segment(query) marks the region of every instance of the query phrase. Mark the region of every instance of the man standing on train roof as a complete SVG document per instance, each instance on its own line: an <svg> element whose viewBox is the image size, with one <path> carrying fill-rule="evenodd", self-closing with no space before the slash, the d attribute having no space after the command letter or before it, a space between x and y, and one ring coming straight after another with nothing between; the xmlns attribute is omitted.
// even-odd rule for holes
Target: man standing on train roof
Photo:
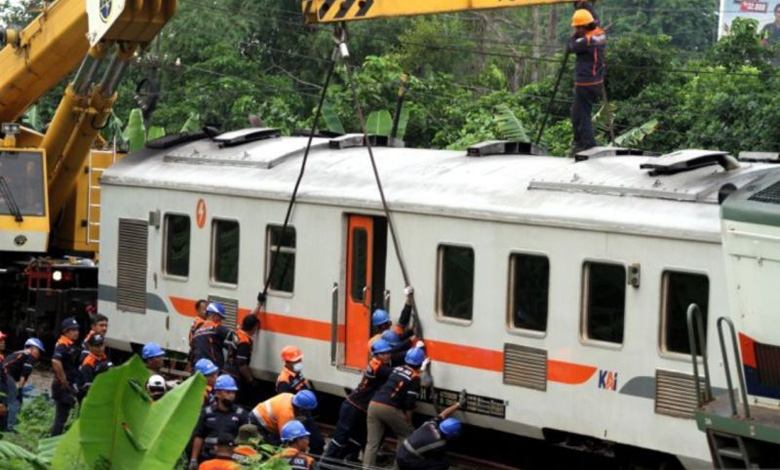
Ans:
<svg viewBox="0 0 780 470"><path fill-rule="evenodd" d="M216 438L215 449L213 458L206 460L195 468L199 470L238 470L242 468L240 464L233 460L234 450L235 445L234 442L235 437L228 433L222 433Z"/></svg>
<svg viewBox="0 0 780 470"><path fill-rule="evenodd" d="M249 423L256 425L266 441L273 445L279 445L281 429L285 424L294 419L301 421L312 435L316 435L321 442L317 445L324 447L324 443L316 423L311 417L311 412L317 408L318 402L314 393L309 390L302 390L294 395L290 393L281 393L257 405L250 414ZM314 453L320 454L322 450L318 451Z"/></svg>
<svg viewBox="0 0 780 470"><path fill-rule="evenodd" d="M255 315L248 315L242 319L241 328L235 331L234 338L232 342L228 345L228 352L227 361L225 367L225 372L229 374L237 381L239 389L237 402L243 405L247 405L252 398L254 389L255 380L250 369L251 360L254 344L254 337L257 332L260 325L259 318Z"/></svg>
<svg viewBox="0 0 780 470"><path fill-rule="evenodd" d="M91 328L82 342L81 346L80 363L84 360L89 353L89 347L88 343L93 335L98 334L105 337L108 329L108 319L104 314L96 313L90 317L90 324Z"/></svg>
<svg viewBox="0 0 780 470"><path fill-rule="evenodd" d="M16 417L21 408L22 402L22 391L39 360L41 355L45 350L42 342L37 338L29 338L24 344L24 349L10 354L3 360L0 369L0 375L5 377L4 383L0 383L0 391L4 391L8 410L6 429L8 431L13 431L16 423Z"/></svg>
<svg viewBox="0 0 780 470"><path fill-rule="evenodd" d="M409 435L402 445L397 446L396 461L399 470L446 470L450 468L451 464L446 457L446 450L448 442L456 438L460 435L462 425L460 421L450 416L466 404L466 394L464 390L461 394L459 401L444 410L435 418L426 422Z"/></svg>
<svg viewBox="0 0 780 470"><path fill-rule="evenodd" d="M79 401L83 400L98 375L110 369L113 365L109 360L105 352L104 336L100 334L92 334L87 342L89 350L87 355L82 362L79 371L80 375L79 386Z"/></svg>
<svg viewBox="0 0 780 470"><path fill-rule="evenodd" d="M190 367L193 367L195 362L194 358L193 341L194 334L197 330L206 320L206 309L209 302L203 299L200 299L195 302L195 317L189 331L188 340L189 347L188 360Z"/></svg>
<svg viewBox="0 0 780 470"><path fill-rule="evenodd" d="M581 7L575 11L571 23L575 30L567 46L569 52L576 54L575 69L574 101L572 107L572 121L575 153L589 149L598 145L594 137L592 119L593 106L604 94L604 80L606 72L605 55L607 41L605 31L598 26L598 21L594 16L588 2L577 4Z"/></svg>
<svg viewBox="0 0 780 470"><path fill-rule="evenodd" d="M195 365L195 371L201 373L206 379L206 387L204 391L204 398L203 405L206 406L214 403L213 389L218 377L219 369L215 364L208 359L202 358Z"/></svg>
<svg viewBox="0 0 780 470"><path fill-rule="evenodd" d="M391 429L401 443L414 429L411 423L412 414L420 393L421 384L419 375L421 367L426 358L425 352L418 348L412 348L407 352L404 366L396 367L386 382L380 388L374 396L369 405L367 415L367 442L363 458L363 469L370 469L375 465L378 452L387 428Z"/></svg>
<svg viewBox="0 0 780 470"><path fill-rule="evenodd" d="M199 359L206 358L210 360L221 369L224 365L224 350L226 343L230 341L233 335L231 330L222 324L223 321L226 317L226 312L222 304L216 302L212 302L206 307L207 319L195 332L193 336L193 359L196 363Z"/></svg>
<svg viewBox="0 0 780 470"><path fill-rule="evenodd" d="M273 457L273 459L279 459L287 462L292 470L318 470L319 466L312 457L305 454L309 452L310 440L310 434L301 421L293 420L284 425L281 432L281 439L285 446L281 452Z"/></svg>
<svg viewBox="0 0 780 470"><path fill-rule="evenodd" d="M55 417L50 433L52 437L61 435L70 413L76 402L77 384L79 378L78 363L80 352L76 341L79 335L79 326L75 318L69 317L62 321L61 335L56 344L51 361L54 374L52 385L52 398L55 403Z"/></svg>
<svg viewBox="0 0 780 470"><path fill-rule="evenodd" d="M312 386L302 373L303 369L303 354L300 348L296 346L287 346L282 349L281 356L284 366L276 381L275 388L276 393L296 393L302 390L312 390Z"/></svg>
<svg viewBox="0 0 780 470"><path fill-rule="evenodd" d="M392 347L384 339L378 339L371 347L372 357L364 372L361 380L357 387L347 397L341 405L337 427L327 448L325 457L334 460L342 460L350 456L356 456L366 443L367 425L367 410L370 402L376 392L387 380L393 371L390 365Z"/></svg>
<svg viewBox="0 0 780 470"><path fill-rule="evenodd" d="M223 434L229 434L234 440L237 435L239 428L248 422L248 413L242 408L235 404L236 393L238 389L234 379L228 375L221 375L217 379L214 389L216 398L216 404L203 407L194 432L189 470L194 470L198 468L198 462L213 458L216 454L216 446L218 437ZM232 457L232 446L228 457Z"/></svg>

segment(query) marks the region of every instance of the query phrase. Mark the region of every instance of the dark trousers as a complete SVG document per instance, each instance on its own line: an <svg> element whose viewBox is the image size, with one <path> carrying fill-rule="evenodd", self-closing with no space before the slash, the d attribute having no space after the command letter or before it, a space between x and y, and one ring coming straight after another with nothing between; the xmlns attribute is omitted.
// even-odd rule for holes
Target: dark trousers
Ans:
<svg viewBox="0 0 780 470"><path fill-rule="evenodd" d="M338 423L326 452L325 457L337 460L342 460L349 456L358 454L366 442L367 428L367 417L366 413L345 400L341 405Z"/></svg>
<svg viewBox="0 0 780 470"><path fill-rule="evenodd" d="M55 403L55 417L50 433L52 437L63 434L65 425L67 421L71 411L76 403L76 399L72 391L69 390L64 387L58 382L54 382L52 386L52 398Z"/></svg>
<svg viewBox="0 0 780 470"><path fill-rule="evenodd" d="M598 145L594 137L592 122L593 105L602 97L603 91L603 85L594 85L592 86L575 86L574 91L574 99L572 107L572 116L573 136L575 152L589 149Z"/></svg>

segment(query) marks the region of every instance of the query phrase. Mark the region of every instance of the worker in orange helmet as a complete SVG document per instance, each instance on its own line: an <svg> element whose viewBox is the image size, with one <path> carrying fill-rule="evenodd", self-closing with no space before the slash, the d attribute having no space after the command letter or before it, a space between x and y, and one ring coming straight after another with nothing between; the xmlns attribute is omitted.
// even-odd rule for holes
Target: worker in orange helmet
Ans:
<svg viewBox="0 0 780 470"><path fill-rule="evenodd" d="M592 118L593 107L604 94L603 85L606 71L605 56L607 40L605 31L598 26L598 21L588 3L581 3L573 15L571 24L575 31L570 40L567 47L568 51L576 55L575 68L575 76L574 99L572 107L572 121L575 153L594 147L598 145L594 137Z"/></svg>
<svg viewBox="0 0 780 470"><path fill-rule="evenodd" d="M302 390L312 390L313 388L309 381L302 375L303 367L303 354L300 348L296 346L286 346L281 353L281 357L284 362L284 366L276 381L275 389L277 394L282 393L296 393Z"/></svg>

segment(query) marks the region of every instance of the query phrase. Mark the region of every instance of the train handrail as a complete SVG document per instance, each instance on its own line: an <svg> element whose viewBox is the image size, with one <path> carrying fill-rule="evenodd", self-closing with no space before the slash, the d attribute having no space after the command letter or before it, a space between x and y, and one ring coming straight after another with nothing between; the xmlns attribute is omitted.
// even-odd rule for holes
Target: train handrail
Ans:
<svg viewBox="0 0 780 470"><path fill-rule="evenodd" d="M701 310L697 304L693 303L688 306L687 315L688 336L692 360L697 402L698 408L707 402L712 401L712 390L708 365L707 349ZM701 349L702 362L704 371L705 389L704 401L702 401L702 394L698 368L698 356L696 348L696 336L698 336L699 342Z"/></svg>
<svg viewBox="0 0 780 470"><path fill-rule="evenodd" d="M331 361L331 365L337 365L337 358L338 324L339 302L339 285L337 282L333 282L331 293L332 299L331 333L330 357Z"/></svg>
<svg viewBox="0 0 780 470"><path fill-rule="evenodd" d="M735 418L739 415L736 402L726 348L723 333L722 324L725 323L729 326L735 363L736 363L739 381L741 397L743 402L745 419L750 418L750 414L744 375L740 359L740 352L738 346L734 325L730 318L724 317L720 317L717 321L717 326L722 356L726 378L730 402L732 410L732 414Z"/></svg>

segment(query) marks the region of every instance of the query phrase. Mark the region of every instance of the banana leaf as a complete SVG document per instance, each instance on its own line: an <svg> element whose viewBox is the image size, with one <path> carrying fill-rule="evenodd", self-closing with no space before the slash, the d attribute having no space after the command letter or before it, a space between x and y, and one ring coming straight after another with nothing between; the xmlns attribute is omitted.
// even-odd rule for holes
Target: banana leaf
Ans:
<svg viewBox="0 0 780 470"><path fill-rule="evenodd" d="M39 439L37 451L39 458L48 463L51 463L54 457L56 451L59 444L62 440L63 436L58 436L54 437Z"/></svg>
<svg viewBox="0 0 780 470"><path fill-rule="evenodd" d="M146 134L142 111L136 108L131 110L129 117L127 126L123 133L124 140L129 142L129 151L136 151L141 149L144 147L146 140L145 138Z"/></svg>
<svg viewBox="0 0 780 470"><path fill-rule="evenodd" d="M403 141L407 126L410 116L409 108L404 105L400 113L396 138Z"/></svg>
<svg viewBox="0 0 780 470"><path fill-rule="evenodd" d="M78 468L85 467L84 455L81 449L80 440L80 429L78 420L77 419L65 434L57 437L59 441L51 463L53 470L73 470Z"/></svg>
<svg viewBox="0 0 780 470"><path fill-rule="evenodd" d="M17 445L10 442L0 440L0 461L15 459L25 461L31 465L36 470L50 470L48 463L43 459L29 451Z"/></svg>
<svg viewBox="0 0 780 470"><path fill-rule="evenodd" d="M615 145L619 147L626 147L633 148L638 147L644 138L653 133L658 127L659 123L657 119L653 119L642 124L641 126L633 128L615 138Z"/></svg>
<svg viewBox="0 0 780 470"><path fill-rule="evenodd" d="M328 131L341 134L345 134L346 132L343 126L339 117L335 111L333 107L329 101L324 101L322 109L322 115L325 121L326 127Z"/></svg>
<svg viewBox="0 0 780 470"><path fill-rule="evenodd" d="M385 110L373 111L368 117L366 124L367 132L368 135L389 136L392 129L392 117L389 111Z"/></svg>
<svg viewBox="0 0 780 470"><path fill-rule="evenodd" d="M168 470L173 468L189 440L199 415L205 383L204 377L198 373L167 394L159 401L153 403L146 393L144 385L149 374L139 357L135 356L123 365L98 376L83 403L80 417L66 435L55 456L55 469L59 470L58 463L67 461L66 454L74 455L71 443L71 432L77 433L78 447L82 451L86 462L92 468L104 468L114 470Z"/></svg>
<svg viewBox="0 0 780 470"><path fill-rule="evenodd" d="M186 121L180 131L180 133L196 133L201 130L200 121L200 115L195 112L191 112L188 117Z"/></svg>
<svg viewBox="0 0 780 470"><path fill-rule="evenodd" d="M497 106L496 107L497 114L494 119L497 125L499 135L504 139L521 142L531 142L530 138L525 127L508 106L502 104Z"/></svg>
<svg viewBox="0 0 780 470"><path fill-rule="evenodd" d="M27 123L33 130L39 131L43 130L43 125L37 105L32 105L27 111L24 116Z"/></svg>
<svg viewBox="0 0 780 470"><path fill-rule="evenodd" d="M148 131L147 136L147 141L151 141L166 136L165 128L158 126L151 126Z"/></svg>

